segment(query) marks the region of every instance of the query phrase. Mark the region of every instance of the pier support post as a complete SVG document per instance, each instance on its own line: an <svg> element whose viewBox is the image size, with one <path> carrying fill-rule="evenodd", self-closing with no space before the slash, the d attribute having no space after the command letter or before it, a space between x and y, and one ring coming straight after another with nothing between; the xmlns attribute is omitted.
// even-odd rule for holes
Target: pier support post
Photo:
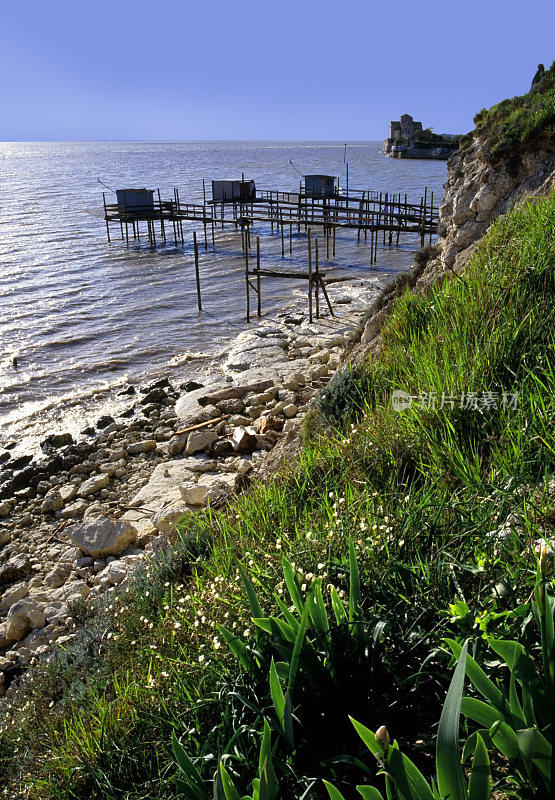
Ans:
<svg viewBox="0 0 555 800"><path fill-rule="evenodd" d="M319 267L319 248L318 239L315 239L315 299L316 317L318 320L320 316L319 309L319 286L320 282Z"/></svg>
<svg viewBox="0 0 555 800"><path fill-rule="evenodd" d="M308 291L309 313L309 322L312 323L313 322L312 299L312 258L311 235L311 230L312 229L308 228L308 282L309 286Z"/></svg>
<svg viewBox="0 0 555 800"><path fill-rule="evenodd" d="M260 319L261 315L261 290L260 267L260 238L261 237L257 236L257 248L256 252L257 266L256 287L257 295L257 315Z"/></svg>
<svg viewBox="0 0 555 800"><path fill-rule="evenodd" d="M197 238L196 231L194 231L193 234L194 251L195 265L195 273L197 294L197 298L198 310L202 312L201 291L200 286L199 263L199 256Z"/></svg>
<svg viewBox="0 0 555 800"><path fill-rule="evenodd" d="M247 322L248 324L250 321L250 293L249 270L249 260L248 247L245 247L245 272L246 290Z"/></svg>

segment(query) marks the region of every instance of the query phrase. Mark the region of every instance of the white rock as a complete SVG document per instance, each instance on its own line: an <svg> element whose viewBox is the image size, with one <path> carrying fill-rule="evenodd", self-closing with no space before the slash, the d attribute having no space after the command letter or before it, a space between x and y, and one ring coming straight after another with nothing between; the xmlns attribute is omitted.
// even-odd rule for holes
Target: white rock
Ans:
<svg viewBox="0 0 555 800"><path fill-rule="evenodd" d="M51 601L65 601L66 603L71 602L79 598L86 598L90 592L90 589L84 580L76 580L68 583L54 591L51 595Z"/></svg>
<svg viewBox="0 0 555 800"><path fill-rule="evenodd" d="M70 483L59 487L59 492L62 499L64 503L69 502L74 499L77 494L77 487L74 483Z"/></svg>
<svg viewBox="0 0 555 800"><path fill-rule="evenodd" d="M12 605L8 612L6 623L6 639L9 641L20 641L31 628L41 627L45 624L45 617L42 606L29 597L18 601Z"/></svg>
<svg viewBox="0 0 555 800"><path fill-rule="evenodd" d="M82 522L69 526L66 530L67 535L82 551L94 557L102 557L108 555L118 555L130 546L137 539L137 530L129 521L122 519L114 520L101 516L97 517L88 517Z"/></svg>
<svg viewBox="0 0 555 800"><path fill-rule="evenodd" d="M159 510L152 518L152 523L156 529L162 533L171 534L175 529L178 522L184 514L191 512L189 506L183 502L178 502L170 505Z"/></svg>
<svg viewBox="0 0 555 800"><path fill-rule="evenodd" d="M61 494L57 489L52 489L47 492L41 505L41 511L44 513L51 513L60 509L64 504Z"/></svg>
<svg viewBox="0 0 555 800"><path fill-rule="evenodd" d="M26 583L21 582L12 586L3 593L0 599L0 612L7 612L13 604L27 596L28 592L28 587Z"/></svg>
<svg viewBox="0 0 555 800"><path fill-rule="evenodd" d="M252 470L253 466L252 462L247 459L241 458L243 459L238 459L235 465L235 468L238 474L245 474Z"/></svg>
<svg viewBox="0 0 555 800"><path fill-rule="evenodd" d="M70 564L66 563L60 563L55 566L46 576L44 580L45 585L50 587L56 589L63 585L69 576L71 569Z"/></svg>
<svg viewBox="0 0 555 800"><path fill-rule="evenodd" d="M136 455L146 453L156 449L157 444L155 440L153 439L130 444L127 445L127 453L130 455Z"/></svg>
<svg viewBox="0 0 555 800"><path fill-rule="evenodd" d="M294 403L290 403L283 408L283 412L284 414L287 418L291 418L297 415L298 411L298 407Z"/></svg>
<svg viewBox="0 0 555 800"><path fill-rule="evenodd" d="M147 509L154 513L163 503L180 499L179 484L186 480L191 479L193 475L189 467L189 459L180 459L160 464L155 468L147 484L129 501L128 505L132 507L139 507ZM123 518L129 518L126 512Z"/></svg>
<svg viewBox="0 0 555 800"><path fill-rule="evenodd" d="M102 585L116 585L122 582L125 578L128 572L128 566L120 560L115 560L106 566L97 576L97 581Z"/></svg>
<svg viewBox="0 0 555 800"><path fill-rule="evenodd" d="M84 500L79 500L66 507L61 511L59 512L58 516L63 519L73 519L82 516L88 507L88 503Z"/></svg>
<svg viewBox="0 0 555 800"><path fill-rule="evenodd" d="M188 434L180 434L172 437L168 443L168 455L173 456L178 455L182 453L187 443L188 439Z"/></svg>
<svg viewBox="0 0 555 800"><path fill-rule="evenodd" d="M3 500L5 501L0 502L0 518L5 518L11 512L13 505L12 501L7 500Z"/></svg>
<svg viewBox="0 0 555 800"><path fill-rule="evenodd" d="M190 455L203 450L217 440L218 436L214 430L201 430L190 433L184 449L184 455Z"/></svg>
<svg viewBox="0 0 555 800"><path fill-rule="evenodd" d="M97 475L92 477L81 484L79 491L79 496L86 498L96 493L109 485L109 476L105 474L101 475Z"/></svg>
<svg viewBox="0 0 555 800"><path fill-rule="evenodd" d="M192 506L204 506L208 502L209 496L209 488L192 482L185 482L179 487L182 498L185 503Z"/></svg>

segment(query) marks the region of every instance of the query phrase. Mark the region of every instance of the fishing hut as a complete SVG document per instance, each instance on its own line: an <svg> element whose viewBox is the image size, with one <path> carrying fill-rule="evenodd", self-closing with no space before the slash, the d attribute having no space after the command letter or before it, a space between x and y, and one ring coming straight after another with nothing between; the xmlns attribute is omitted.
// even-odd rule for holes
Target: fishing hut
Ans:
<svg viewBox="0 0 555 800"><path fill-rule="evenodd" d="M140 217L145 214L151 214L154 210L154 191L143 188L141 189L122 189L116 190L117 203L120 213L126 213L131 216L136 215Z"/></svg>
<svg viewBox="0 0 555 800"><path fill-rule="evenodd" d="M256 200L256 188L254 180L212 180L212 203L232 202L241 203L250 203Z"/></svg>
<svg viewBox="0 0 555 800"><path fill-rule="evenodd" d="M313 198L330 199L336 197L338 193L338 189L337 184L338 180L335 176L323 175L305 175L302 180L301 185L301 194L308 198Z"/></svg>

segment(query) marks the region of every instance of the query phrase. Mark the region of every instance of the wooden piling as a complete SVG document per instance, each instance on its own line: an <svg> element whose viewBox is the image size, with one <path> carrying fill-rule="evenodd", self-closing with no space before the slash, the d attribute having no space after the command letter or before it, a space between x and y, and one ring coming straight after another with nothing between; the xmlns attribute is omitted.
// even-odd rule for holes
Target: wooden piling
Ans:
<svg viewBox="0 0 555 800"><path fill-rule="evenodd" d="M194 231L193 234L194 251L195 263L195 273L197 293L197 298L198 310L202 312L201 291L200 286L199 263L199 258L197 238L196 231Z"/></svg>
<svg viewBox="0 0 555 800"><path fill-rule="evenodd" d="M308 282L309 286L308 290L309 312L309 322L312 323L313 322L312 299L312 263L311 240L311 230L312 229L308 228Z"/></svg>
<svg viewBox="0 0 555 800"><path fill-rule="evenodd" d="M108 242L110 242L111 241L110 234L108 218L106 210L106 201L105 192L102 193L103 198L104 212L106 225Z"/></svg>
<svg viewBox="0 0 555 800"><path fill-rule="evenodd" d="M246 316L247 320L247 323L250 323L250 292L249 269L249 260L248 247L245 247L245 270L246 292L246 300L247 312Z"/></svg>
<svg viewBox="0 0 555 800"><path fill-rule="evenodd" d="M315 298L316 318L319 319L319 283L320 279L319 270L319 249L318 240L316 237L315 242Z"/></svg>
<svg viewBox="0 0 555 800"><path fill-rule="evenodd" d="M257 248L256 252L257 264L256 287L257 297L257 315L260 319L261 315L261 291L260 268L260 238L261 237L257 236Z"/></svg>

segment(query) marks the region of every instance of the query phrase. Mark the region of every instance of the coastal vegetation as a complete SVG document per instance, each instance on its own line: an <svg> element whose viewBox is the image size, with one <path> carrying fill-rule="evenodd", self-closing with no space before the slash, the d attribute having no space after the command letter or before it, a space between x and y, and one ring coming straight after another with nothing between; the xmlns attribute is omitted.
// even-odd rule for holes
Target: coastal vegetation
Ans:
<svg viewBox="0 0 555 800"><path fill-rule="evenodd" d="M489 160L496 161L501 158L517 154L522 149L534 144L548 148L555 146L555 61L527 94L504 100L489 109L482 109L474 118L477 132L491 141L487 154Z"/></svg>
<svg viewBox="0 0 555 800"><path fill-rule="evenodd" d="M256 483L225 508L183 518L176 543L159 560L141 567L133 582L73 611L87 626L53 662L36 666L22 682L1 723L1 754L6 797L124 799L215 798L318 798L441 797L487 797L491 786L499 796L548 797L554 673L552 555L555 450L552 431L555 393L555 193L522 205L494 224L462 274L422 295L406 289L382 328L383 348L379 358L348 367L322 393L307 425L300 457L268 481Z"/></svg>

